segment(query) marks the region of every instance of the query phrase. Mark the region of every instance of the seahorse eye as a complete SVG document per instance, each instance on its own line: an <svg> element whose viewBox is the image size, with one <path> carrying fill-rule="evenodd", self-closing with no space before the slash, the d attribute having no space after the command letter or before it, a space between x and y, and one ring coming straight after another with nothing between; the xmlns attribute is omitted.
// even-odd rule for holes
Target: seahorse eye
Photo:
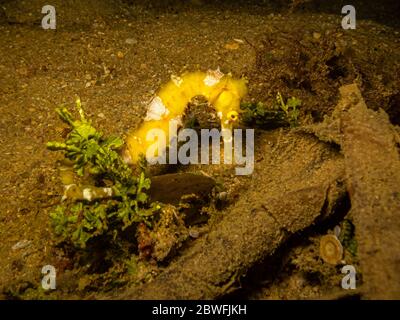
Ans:
<svg viewBox="0 0 400 320"><path fill-rule="evenodd" d="M237 121L238 117L238 113L235 111L230 111L227 115L228 119L232 121Z"/></svg>

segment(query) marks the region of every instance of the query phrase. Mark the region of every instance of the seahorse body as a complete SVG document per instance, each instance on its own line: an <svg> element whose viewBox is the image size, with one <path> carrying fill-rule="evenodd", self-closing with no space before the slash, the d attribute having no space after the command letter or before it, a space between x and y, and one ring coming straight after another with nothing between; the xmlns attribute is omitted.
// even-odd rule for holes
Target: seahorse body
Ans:
<svg viewBox="0 0 400 320"><path fill-rule="evenodd" d="M128 135L127 140L128 151L132 162L135 163L138 161L140 154L146 154L147 147L155 141L147 141L147 135L151 129L159 129L163 130L167 138L167 145L169 142L169 126L172 121L178 126L182 125L181 120L187 106L193 97L202 95L214 106L221 121L221 128L232 128L233 123L237 122L240 109L240 102L247 92L246 80L243 78L239 79L235 79L229 74L225 75L218 70L214 71L205 72L198 71L184 74L180 77L172 76L170 81L160 88L160 89L149 105L145 119L139 127Z"/></svg>

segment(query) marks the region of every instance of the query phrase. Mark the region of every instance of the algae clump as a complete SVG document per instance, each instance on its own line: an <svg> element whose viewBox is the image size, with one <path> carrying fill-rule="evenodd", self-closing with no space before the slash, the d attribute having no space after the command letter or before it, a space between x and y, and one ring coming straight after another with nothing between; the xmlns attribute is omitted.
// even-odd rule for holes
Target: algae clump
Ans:
<svg viewBox="0 0 400 320"><path fill-rule="evenodd" d="M266 129L270 129L287 126L294 127L298 126L299 107L301 106L302 102L299 98L291 97L285 102L281 94L278 92L275 100L272 104L272 106L268 106L262 102L252 103L241 103L241 114L242 122L247 125L259 127Z"/></svg>
<svg viewBox="0 0 400 320"><path fill-rule="evenodd" d="M64 142L47 142L48 149L56 151L63 151L65 157L70 163L77 176L94 183L90 187L83 184L73 184L65 185L64 201L53 210L50 214L55 233L59 236L60 240L79 248L85 248L89 240L100 237L107 242L117 242L122 232L135 223L143 223L151 225L154 214L161 207L157 204L148 202L146 191L150 188L150 180L142 170L137 177L123 160L117 151L123 146L123 140L117 137L104 137L102 133L96 130L86 118L79 99L75 103L81 118L75 120L71 113L65 108L55 109L62 120L71 128ZM74 190L74 196L70 196L69 190Z"/></svg>

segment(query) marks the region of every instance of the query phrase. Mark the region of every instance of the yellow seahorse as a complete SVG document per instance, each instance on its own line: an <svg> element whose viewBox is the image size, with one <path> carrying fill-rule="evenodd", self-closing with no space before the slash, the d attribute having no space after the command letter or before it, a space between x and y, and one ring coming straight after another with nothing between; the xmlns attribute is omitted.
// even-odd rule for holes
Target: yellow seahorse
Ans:
<svg viewBox="0 0 400 320"><path fill-rule="evenodd" d="M126 140L130 159L134 164L138 161L140 154L146 155L146 151L150 144L154 144L154 141L149 142L147 135L151 129L160 129L165 133L167 141L170 141L169 132L169 127L171 123L181 127L182 117L188 104L193 97L201 95L205 97L214 107L221 122L221 129L232 129L233 124L239 120L240 102L247 92L246 78L235 79L229 74L224 74L218 69L205 72L198 71L184 74L180 76L172 76L170 81L160 88L156 96L153 98L148 107L146 117L140 126L128 135Z"/></svg>

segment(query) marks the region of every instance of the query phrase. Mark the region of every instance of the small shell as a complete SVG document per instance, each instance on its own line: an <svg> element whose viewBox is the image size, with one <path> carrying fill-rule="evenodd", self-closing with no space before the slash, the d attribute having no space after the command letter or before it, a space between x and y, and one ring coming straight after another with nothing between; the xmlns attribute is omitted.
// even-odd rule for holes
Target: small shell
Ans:
<svg viewBox="0 0 400 320"><path fill-rule="evenodd" d="M339 240L335 235L329 234L328 235L324 235L321 239L320 244L320 256L325 262L333 265L337 265L342 259L343 255L343 249L342 245Z"/></svg>

